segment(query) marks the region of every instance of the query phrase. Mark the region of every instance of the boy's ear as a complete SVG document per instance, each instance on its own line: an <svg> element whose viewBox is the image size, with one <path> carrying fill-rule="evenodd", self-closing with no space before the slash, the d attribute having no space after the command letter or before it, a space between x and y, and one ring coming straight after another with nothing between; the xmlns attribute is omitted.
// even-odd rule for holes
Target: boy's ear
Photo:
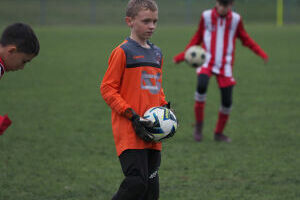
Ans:
<svg viewBox="0 0 300 200"><path fill-rule="evenodd" d="M12 53L18 52L17 51L17 47L14 45L9 45L5 48L7 48L7 52Z"/></svg>
<svg viewBox="0 0 300 200"><path fill-rule="evenodd" d="M132 17L127 17L126 15L125 20L125 21L129 27L132 27Z"/></svg>

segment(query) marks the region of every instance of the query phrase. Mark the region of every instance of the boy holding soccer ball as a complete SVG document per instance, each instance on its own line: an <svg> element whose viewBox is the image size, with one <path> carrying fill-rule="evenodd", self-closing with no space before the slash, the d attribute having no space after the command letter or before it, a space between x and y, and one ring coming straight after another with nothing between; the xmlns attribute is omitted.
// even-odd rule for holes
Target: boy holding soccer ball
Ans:
<svg viewBox="0 0 300 200"><path fill-rule="evenodd" d="M190 47L194 45L201 45L206 51L206 59L205 63L197 68L198 81L195 96L195 104L194 109L196 121L194 134L194 138L197 142L202 140L202 132L204 117L204 110L206 99L206 93L210 77L215 74L221 93L221 104L218 116L216 127L214 134L214 139L217 141L229 142L232 140L222 132L223 131L231 113L233 87L236 83L233 77L233 68L235 44L236 37L242 41L243 45L248 47L255 53L261 57L267 62L268 58L267 54L252 40L245 30L241 16L237 13L231 10L233 4L233 0L217 0L215 8L207 10L202 13L198 29L187 46L185 50L174 57L174 62L177 63L184 61L184 52Z"/></svg>
<svg viewBox="0 0 300 200"><path fill-rule="evenodd" d="M162 87L162 66L163 62L161 50L149 41L156 28L158 17L158 8L155 0L130 0L127 6L125 21L131 30L131 34L117 47L111 53L108 64L108 68L103 78L100 89L103 97L106 102L112 109L112 129L118 157L125 177L113 199L114 200L141 200L156 200L159 196L159 182L158 171L160 164L162 143L153 141L154 137L147 129L153 127L153 122L142 117L146 110L152 107L167 105Z"/></svg>
<svg viewBox="0 0 300 200"><path fill-rule="evenodd" d="M24 68L25 64L31 61L34 57L38 55L39 51L39 42L34 32L31 27L25 24L21 23L16 23L7 27L3 32L0 41L0 79L2 78L5 72L14 71L19 70ZM3 116L0 116L0 135L2 135L7 128L11 125L11 121L7 115Z"/></svg>

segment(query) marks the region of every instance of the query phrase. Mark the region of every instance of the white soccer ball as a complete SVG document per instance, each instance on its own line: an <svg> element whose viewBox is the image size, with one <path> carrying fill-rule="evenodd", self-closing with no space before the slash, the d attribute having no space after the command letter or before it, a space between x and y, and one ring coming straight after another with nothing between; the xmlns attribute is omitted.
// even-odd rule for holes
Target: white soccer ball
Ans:
<svg viewBox="0 0 300 200"><path fill-rule="evenodd" d="M173 112L169 109L164 107L152 107L145 112L143 117L150 120L155 123L153 128L146 129L154 135L154 141L160 141L167 138L172 137L176 131L178 126L176 117Z"/></svg>
<svg viewBox="0 0 300 200"><path fill-rule="evenodd" d="M195 46L197 45L193 46L192 46L186 50L185 55L185 61L190 65L194 67L198 67L204 64L206 57L206 53L204 49L200 46Z"/></svg>

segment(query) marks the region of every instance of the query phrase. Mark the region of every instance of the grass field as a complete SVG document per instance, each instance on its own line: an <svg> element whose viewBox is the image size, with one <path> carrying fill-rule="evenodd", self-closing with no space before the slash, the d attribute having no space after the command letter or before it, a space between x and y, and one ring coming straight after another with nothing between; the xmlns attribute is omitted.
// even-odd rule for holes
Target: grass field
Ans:
<svg viewBox="0 0 300 200"><path fill-rule="evenodd" d="M225 131L234 141L230 144L215 143L212 139L220 102L218 89L215 80L211 80L208 95L206 111L205 137L203 143L195 143L192 138L194 117L193 110L193 99L196 81L195 71L184 64L176 65L172 64L172 57L182 50L194 31L193 27L172 27L160 26L152 41L161 47L165 57L163 86L167 97L172 103L180 122L180 127L174 138L165 142L162 153L162 164L160 170L161 200L296 200L300 198L300 135L299 130L300 108L300 67L299 44L300 26L290 26L278 28L272 26L252 25L246 27L251 36L269 53L270 61L266 66L262 60L237 42L235 69L235 77L238 83L234 91L234 106L229 123ZM107 60L111 50L128 35L128 29L124 27L71 27L46 27L36 28L41 44L41 54L29 64L25 70L13 73L6 73L0 83L0 114L8 113L14 123L0 139L0 200L109 200L117 189L123 177L115 149L111 130L110 109L101 98L99 86L107 66Z"/></svg>

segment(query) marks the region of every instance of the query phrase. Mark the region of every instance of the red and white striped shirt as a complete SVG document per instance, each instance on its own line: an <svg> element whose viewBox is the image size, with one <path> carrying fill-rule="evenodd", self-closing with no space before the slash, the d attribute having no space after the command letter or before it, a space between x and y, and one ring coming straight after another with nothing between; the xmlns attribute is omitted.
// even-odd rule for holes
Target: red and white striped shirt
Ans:
<svg viewBox="0 0 300 200"><path fill-rule="evenodd" d="M198 45L202 44L202 46L206 51L206 61L201 68L206 68L212 71L213 73L223 75L227 77L232 77L232 73L234 60L235 44L236 38L239 38L242 42L243 45L249 47L251 50L264 59L268 58L267 54L260 48L260 46L251 39L244 28L241 16L237 13L230 10L226 16L222 17L217 13L216 8L203 11L201 18L197 31L190 41L185 50L194 45ZM184 53L181 53L174 58L176 63L184 60Z"/></svg>

